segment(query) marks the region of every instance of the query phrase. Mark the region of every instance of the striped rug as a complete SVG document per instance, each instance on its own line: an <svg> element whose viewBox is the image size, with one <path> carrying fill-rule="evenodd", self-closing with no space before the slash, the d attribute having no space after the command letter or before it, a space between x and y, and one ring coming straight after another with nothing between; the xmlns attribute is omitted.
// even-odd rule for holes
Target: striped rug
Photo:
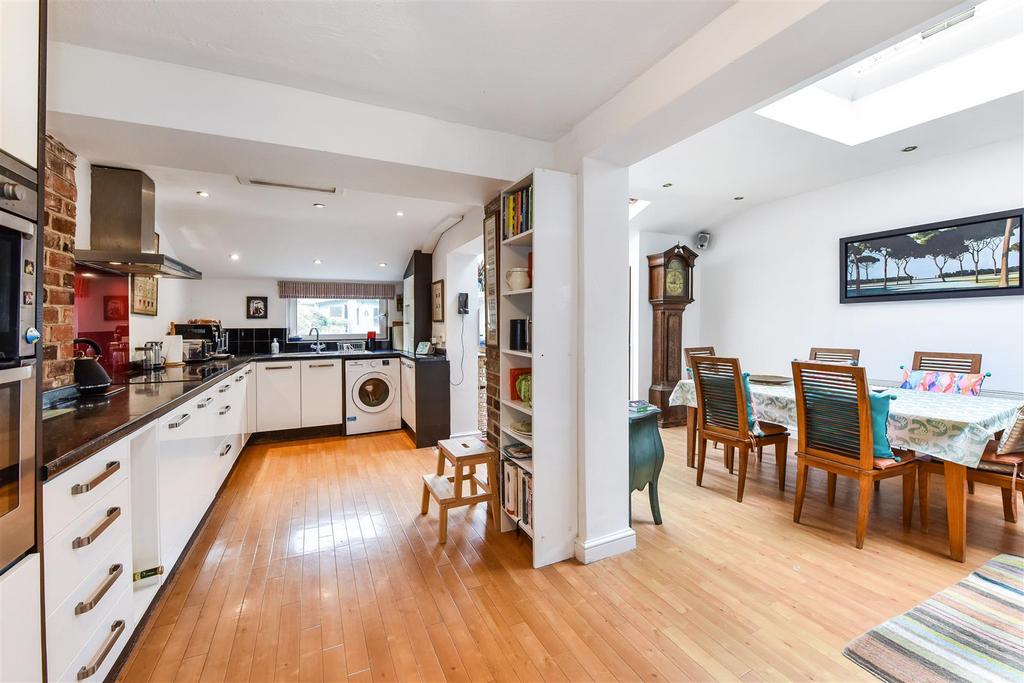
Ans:
<svg viewBox="0 0 1024 683"><path fill-rule="evenodd" d="M1005 554L994 558L954 586L939 593L905 613L886 622L851 642L843 651L846 657L884 681L923 683L933 681L1024 681L1024 557Z"/></svg>

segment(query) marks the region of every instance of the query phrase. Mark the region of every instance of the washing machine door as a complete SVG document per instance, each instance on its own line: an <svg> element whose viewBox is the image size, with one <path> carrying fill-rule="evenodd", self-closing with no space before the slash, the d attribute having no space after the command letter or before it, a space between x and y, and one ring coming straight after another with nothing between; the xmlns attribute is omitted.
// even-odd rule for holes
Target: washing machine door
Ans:
<svg viewBox="0 0 1024 683"><path fill-rule="evenodd" d="M385 374L378 372L370 372L361 376L356 383L352 386L350 399L359 410L368 413L377 413L388 409L396 399L397 391L390 378Z"/></svg>

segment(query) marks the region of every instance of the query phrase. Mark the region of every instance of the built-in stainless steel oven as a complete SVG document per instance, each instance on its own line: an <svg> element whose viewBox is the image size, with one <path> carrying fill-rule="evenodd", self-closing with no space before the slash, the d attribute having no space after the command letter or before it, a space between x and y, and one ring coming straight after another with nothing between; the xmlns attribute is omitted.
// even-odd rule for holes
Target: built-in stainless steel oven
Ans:
<svg viewBox="0 0 1024 683"><path fill-rule="evenodd" d="M40 337L36 327L37 236L37 189L34 171L15 159L0 152L0 573L35 545L35 519L37 367L35 345Z"/></svg>

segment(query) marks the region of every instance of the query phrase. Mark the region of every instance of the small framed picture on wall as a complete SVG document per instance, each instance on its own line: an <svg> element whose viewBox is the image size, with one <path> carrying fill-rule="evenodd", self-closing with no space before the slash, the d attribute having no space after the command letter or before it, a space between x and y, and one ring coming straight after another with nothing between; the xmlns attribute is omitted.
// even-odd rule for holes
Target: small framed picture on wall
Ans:
<svg viewBox="0 0 1024 683"><path fill-rule="evenodd" d="M158 292L159 280L153 276L131 275L131 313L150 316L158 316Z"/></svg>
<svg viewBox="0 0 1024 683"><path fill-rule="evenodd" d="M268 297L262 296L246 296L246 319L268 319Z"/></svg>
<svg viewBox="0 0 1024 683"><path fill-rule="evenodd" d="M103 296L103 319L106 321L123 321L128 320L128 296Z"/></svg>
<svg viewBox="0 0 1024 683"><path fill-rule="evenodd" d="M432 282L431 287L431 300L432 322L439 323L444 323L444 279Z"/></svg>

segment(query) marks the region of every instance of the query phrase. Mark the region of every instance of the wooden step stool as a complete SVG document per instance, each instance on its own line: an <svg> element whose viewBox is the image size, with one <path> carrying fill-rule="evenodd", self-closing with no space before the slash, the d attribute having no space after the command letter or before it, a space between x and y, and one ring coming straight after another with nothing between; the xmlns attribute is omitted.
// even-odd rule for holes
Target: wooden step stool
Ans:
<svg viewBox="0 0 1024 683"><path fill-rule="evenodd" d="M452 508L471 505L480 502L488 502L495 525L499 525L499 513L500 507L498 495L499 479L497 469L497 453L492 447L475 437L440 440L437 445L438 455L436 474L423 475L424 484L422 498L421 514L427 515L431 496L437 501L439 506L439 544L446 544L448 511ZM476 465L486 465L487 481L480 479L476 473ZM445 476L446 461L454 467L454 475ZM464 495L464 485L468 482L471 495Z"/></svg>

